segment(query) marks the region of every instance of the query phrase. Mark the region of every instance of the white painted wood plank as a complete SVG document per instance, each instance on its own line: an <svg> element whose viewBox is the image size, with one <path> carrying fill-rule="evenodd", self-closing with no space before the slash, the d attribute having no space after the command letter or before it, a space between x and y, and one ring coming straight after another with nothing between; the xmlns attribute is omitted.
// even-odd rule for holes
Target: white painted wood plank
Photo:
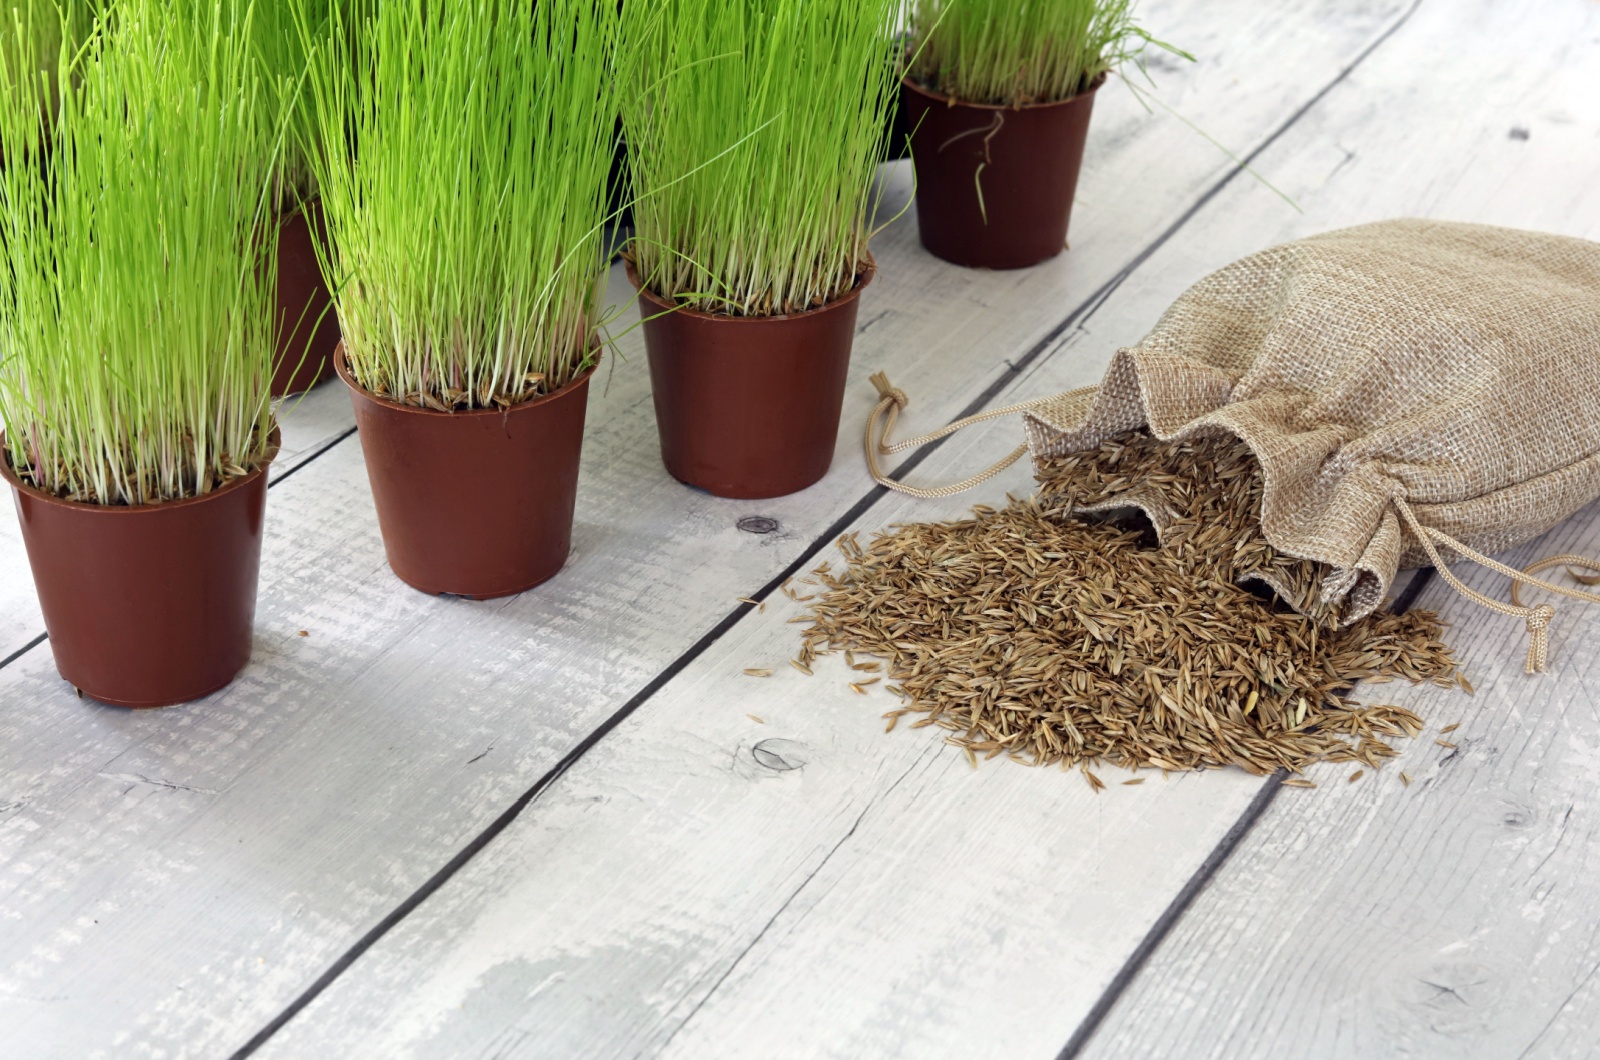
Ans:
<svg viewBox="0 0 1600 1060"><path fill-rule="evenodd" d="M1148 927L1238 814L1259 783L1231 772L1193 776L1092 797L1080 779L998 765L973 773L931 733L886 736L834 665L808 681L780 666L797 641L782 608L749 618L562 778L490 848L372 950L265 1050L272 1057L368 1048L376 1055L671 1055L675 1056L1052 1055L1061 1048ZM1521 157L1494 150L1503 134L1448 123L1423 146L1379 108L1405 79L1407 112L1424 123L1451 113L1483 73L1478 49L1512 48L1501 87L1521 107L1549 107L1572 75L1569 26L1529 21L1527 34L1503 32L1483 3L1401 31L1405 48L1381 53L1334 94L1265 159L1271 173L1307 210L1287 225L1264 209L1257 189L1237 186L1116 294L1075 341L999 401L1076 385L1075 356L1130 334L1203 270L1280 238L1405 211L1592 232L1600 217L1560 166L1541 171L1538 201L1439 194L1438 188L1504 187L1524 171ZM1270 996L1285 1011L1334 1001L1314 987L1315 968L1262 930L1228 953L1251 974L1266 953L1278 961L1257 981L1293 986ZM1303 914L1303 930L1326 946L1384 899L1385 872L1349 883L1338 917ZM1278 928L1247 880L1217 910L1218 933L1256 918ZM988 440L956 443L928 464L927 477L951 476L1003 448ZM954 514L961 504L893 501L871 510L861 525ZM1127 1055L1191 1055L1212 1026L1133 1044ZM1300 881L1337 871L1287 833L1267 860L1300 859ZM1306 1055L1304 1038L1256 1051L1246 1027L1215 1054ZM1467 697L1432 689L1410 699L1422 713L1459 712ZM1323 168L1327 144L1360 143L1365 165ZM765 769L751 753L767 738L800 769ZM1407 924L1388 918L1370 929L1403 949ZM779 664L779 676L763 682L739 676L742 666ZM1408 863L1428 856L1422 836L1394 847ZM1462 23L1475 34L1470 48L1440 47ZM1149 1001L1126 1007L1129 1027L1146 1021ZM1188 981L1182 969L1150 997ZM1350 1055L1389 1055L1390 1042ZM1015 472L991 491L1024 485Z"/></svg>
<svg viewBox="0 0 1600 1060"><path fill-rule="evenodd" d="M533 594L484 604L419 597L385 571L355 442L338 445L272 492L255 661L233 688L193 708L139 715L100 709L72 700L38 650L0 672L0 937L0 1019L17 1054L216 1053L238 1045L617 707L726 614L733 598L759 587L868 490L852 430L844 433L830 478L798 497L755 505L715 500L673 484L660 468L637 335L630 360L595 389L580 494L576 551L567 572ZM859 424L871 400L865 376L885 368L914 393L920 422L943 422L1190 205L1226 165L1182 127L1114 92L1100 100L1073 253L1028 273L967 273L922 255L908 222L889 230L877 245L882 277L866 297L846 419ZM1399 6L1235 3L1203 12L1151 3L1149 19L1211 59L1162 78L1186 113L1229 142L1256 143L1393 16ZM775 515L787 530L758 539L731 529L740 514ZM1093 378L1110 349L1086 345L1072 381ZM1014 433L996 430L972 450L1009 445ZM908 182L901 166L890 192L903 201Z"/></svg>
<svg viewBox="0 0 1600 1060"><path fill-rule="evenodd" d="M1083 1053L1098 1058L1183 1054L1198 1057L1567 1057L1593 1055L1600 1014L1600 847L1595 788L1600 779L1600 612L1558 599L1551 674L1530 678L1521 671L1525 637L1516 621L1485 613L1437 583L1419 601L1454 622L1451 638L1478 690L1473 698L1399 689L1390 697L1442 725L1460 722L1446 749L1423 737L1403 759L1351 785L1330 769L1317 791L1286 791L1135 979ZM1416 38L1361 71L1376 97L1386 96L1409 115L1404 127L1374 127L1337 101L1319 116L1322 136L1354 154L1339 200L1353 204L1434 154L1440 140L1407 141L1405 133L1422 127L1447 129L1446 147L1477 164L1426 178L1427 212L1600 236L1600 205L1591 193L1600 162L1600 9L1592 4L1549 4L1542 19L1492 3L1422 9ZM1451 39L1455 64L1478 70L1472 108L1430 107L1410 85L1432 35L1464 19L1475 32ZM1600 554L1600 504L1542 538L1500 558L1516 566L1555 553ZM1477 590L1504 599L1504 580L1465 565L1455 568Z"/></svg>
<svg viewBox="0 0 1600 1060"><path fill-rule="evenodd" d="M21 536L11 489L7 488L0 502L5 514L0 515L0 661L8 658L44 633L44 624L39 609ZM317 387L288 399L289 407L282 419L282 449L270 472L274 479L311 457L354 425L347 393L336 383Z"/></svg>
<svg viewBox="0 0 1600 1060"><path fill-rule="evenodd" d="M1600 775L1600 615L1579 605L1561 606L1552 674L1532 678L1522 672L1523 635L1515 623L1477 608L1434 583L1419 601L1455 623L1451 636L1476 687L1475 696L1383 689L1383 696L1428 716L1435 724L1402 758L1352 784L1346 770L1321 769L1317 791L1285 791L1123 995L1084 1055L1099 1058L1183 1054L1196 1057L1569 1057L1592 1054L1600 1004L1593 987L1600 960L1600 813L1594 794ZM1554 552L1600 552L1600 504L1504 560L1521 564ZM1504 596L1503 580L1477 572L1466 578L1479 591ZM1436 730L1453 722L1461 728L1441 737Z"/></svg>

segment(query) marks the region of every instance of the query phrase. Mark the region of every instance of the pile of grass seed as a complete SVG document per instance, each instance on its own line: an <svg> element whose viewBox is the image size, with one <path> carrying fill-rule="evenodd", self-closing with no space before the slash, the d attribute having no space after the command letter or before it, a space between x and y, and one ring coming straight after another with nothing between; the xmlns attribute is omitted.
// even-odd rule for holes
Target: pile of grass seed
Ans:
<svg viewBox="0 0 1600 1060"><path fill-rule="evenodd" d="M852 535L841 542L848 563L841 572L822 567L799 662L805 668L817 655L843 651L856 670L879 670L856 656L878 656L904 706L887 714L890 729L905 714L925 714L915 726L939 725L973 758L1005 755L1030 764L1078 765L1098 788L1091 764L1182 770L1232 765L1260 775L1283 768L1296 773L1317 761L1354 761L1372 767L1397 753L1385 739L1420 733L1422 719L1398 706L1361 704L1346 698L1355 681L1398 679L1465 687L1432 612L1380 613L1341 628L1338 613L1316 602L1321 565L1278 554L1259 533L1262 475L1245 445L1228 436L1167 445L1139 431L1041 467L1039 494L998 510L979 506L967 521L899 526L862 547ZM1134 504L1166 516L1160 543L1144 520L1073 513L1086 506Z"/></svg>

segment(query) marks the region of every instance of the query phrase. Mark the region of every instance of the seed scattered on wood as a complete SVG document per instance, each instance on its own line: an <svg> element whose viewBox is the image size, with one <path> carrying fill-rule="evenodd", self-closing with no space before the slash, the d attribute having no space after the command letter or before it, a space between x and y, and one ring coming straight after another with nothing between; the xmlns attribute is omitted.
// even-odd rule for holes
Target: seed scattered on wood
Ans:
<svg viewBox="0 0 1600 1060"><path fill-rule="evenodd" d="M1361 778L1364 774L1366 770L1358 769L1347 778L1347 782L1354 782Z"/></svg>
<svg viewBox="0 0 1600 1060"><path fill-rule="evenodd" d="M760 601L747 597L739 597L735 599L739 602L749 604L753 606L759 606Z"/></svg>
<svg viewBox="0 0 1600 1060"><path fill-rule="evenodd" d="M862 695L866 695L868 690L859 683L851 682L848 686L856 693Z"/></svg>
<svg viewBox="0 0 1600 1060"><path fill-rule="evenodd" d="M866 655L883 660L889 690L924 717L909 727L939 726L961 747L1034 765L1111 765L1174 771L1235 765L1252 773L1299 772L1317 761L1348 761L1370 769L1398 753L1387 741L1421 734L1423 719L1401 706L1357 702L1349 697L1356 684L1391 678L1456 685L1457 669L1432 612L1377 613L1347 625L1321 599L1325 566L1278 553L1260 533L1261 473L1246 445L1222 436L1169 445L1138 431L1109 439L1096 450L1044 462L1038 496L999 508L981 506L965 521L898 526L864 544L848 535L840 541L843 568L817 572L823 589L808 609L798 669L820 654L848 651L847 664L859 671ZM1160 510L1165 525L1158 542L1145 522L1113 514L1085 514L1088 507Z"/></svg>
<svg viewBox="0 0 1600 1060"><path fill-rule="evenodd" d="M746 717L758 724L765 724L764 719L756 715L747 713Z"/></svg>
<svg viewBox="0 0 1600 1060"><path fill-rule="evenodd" d="M1449 734L1459 728L1459 723L1452 723L1452 724L1445 726L1439 730L1441 735Z"/></svg>
<svg viewBox="0 0 1600 1060"><path fill-rule="evenodd" d="M1400 775L1404 786L1409 787L1413 779L1405 772L1401 772Z"/></svg>
<svg viewBox="0 0 1600 1060"><path fill-rule="evenodd" d="M774 672L770 669L762 668L745 668L743 671L746 675L763 678L772 676Z"/></svg>
<svg viewBox="0 0 1600 1060"><path fill-rule="evenodd" d="M1125 786L1138 785L1144 783L1145 778L1135 778L1121 782Z"/></svg>
<svg viewBox="0 0 1600 1060"><path fill-rule="evenodd" d="M297 635L301 637L309 637L309 631L303 629L298 631Z"/></svg>
<svg viewBox="0 0 1600 1060"><path fill-rule="evenodd" d="M1104 782L1093 773L1087 769L1083 769L1082 772L1093 790L1097 793L1103 790L1105 786Z"/></svg>
<svg viewBox="0 0 1600 1060"><path fill-rule="evenodd" d="M1464 674L1459 673L1456 675L1459 686L1470 695L1475 694L1475 688Z"/></svg>
<svg viewBox="0 0 1600 1060"><path fill-rule="evenodd" d="M806 675L812 675L813 672L809 666L795 659L791 659L789 662L791 666Z"/></svg>
<svg viewBox="0 0 1600 1060"><path fill-rule="evenodd" d="M1456 749L1458 745L1456 743L1444 740L1435 740L1435 743L1439 746L1449 749Z"/></svg>
<svg viewBox="0 0 1600 1060"><path fill-rule="evenodd" d="M1309 780L1297 778L1283 780L1283 785L1286 786L1304 788L1314 788L1318 786L1315 783Z"/></svg>

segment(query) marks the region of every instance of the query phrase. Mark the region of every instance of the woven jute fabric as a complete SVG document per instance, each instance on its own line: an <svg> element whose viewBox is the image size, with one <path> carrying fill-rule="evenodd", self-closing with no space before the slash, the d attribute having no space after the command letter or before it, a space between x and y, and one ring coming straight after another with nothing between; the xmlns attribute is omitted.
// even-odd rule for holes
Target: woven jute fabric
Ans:
<svg viewBox="0 0 1600 1060"><path fill-rule="evenodd" d="M1091 449L1114 435L1144 427L1160 439L1178 442L1217 431L1239 437L1254 451L1264 473L1262 532L1278 551L1329 565L1321 587L1323 606L1340 606L1348 623L1379 607L1399 570L1430 564L1430 547L1448 562L1464 552L1495 553L1536 537L1600 494L1600 244L1567 237L1448 222L1399 219L1331 232L1262 251L1211 274L1181 296L1139 344L1118 350L1100 386L1034 404L1023 414L1029 446L1037 459ZM1168 514L1153 504L1146 509L1159 531Z"/></svg>

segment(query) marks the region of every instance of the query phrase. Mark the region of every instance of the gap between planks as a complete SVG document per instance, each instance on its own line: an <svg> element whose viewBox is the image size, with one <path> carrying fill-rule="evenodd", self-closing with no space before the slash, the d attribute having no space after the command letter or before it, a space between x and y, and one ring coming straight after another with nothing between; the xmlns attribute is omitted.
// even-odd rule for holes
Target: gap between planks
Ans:
<svg viewBox="0 0 1600 1060"><path fill-rule="evenodd" d="M463 868L600 741L719 640L757 605L741 602L593 730L423 884L338 957L317 979L231 1056L236 1060L251 1056L349 969L355 962ZM1423 0L1416 0L1334 76L1210 186L1168 226L1018 358L1007 362L1004 370L949 422L979 413L1055 347L1066 331L1089 320L1117 290L1229 185L1411 19ZM1076 1056L1144 963L1265 811L1280 788L1282 776L1275 773L1138 946L1061 1053L1062 1060ZM803 568L890 492L887 487L874 486L815 538L799 556L750 597L760 602ZM927 444L898 465L889 476L899 482L938 449L950 435ZM1408 609L1432 571L1418 575L1394 603L1397 608ZM286 477L355 433L353 427L282 476Z"/></svg>
<svg viewBox="0 0 1600 1060"><path fill-rule="evenodd" d="M269 490L290 478L296 473L354 435L358 429L352 425L321 444L310 453L276 477L270 477L267 486ZM49 638L48 631L42 631L25 644L0 660L0 671L21 659L33 650L46 642Z"/></svg>
<svg viewBox="0 0 1600 1060"><path fill-rule="evenodd" d="M1155 922L1108 984L1059 1054L1057 1060L1076 1060L1092 1039L1108 1015L1175 927L1265 814L1281 791L1287 775L1281 768L1269 778L1233 826L1229 829ZM1421 592L1433 579L1433 569L1421 569L1389 606L1392 612L1401 613L1411 610Z"/></svg>

